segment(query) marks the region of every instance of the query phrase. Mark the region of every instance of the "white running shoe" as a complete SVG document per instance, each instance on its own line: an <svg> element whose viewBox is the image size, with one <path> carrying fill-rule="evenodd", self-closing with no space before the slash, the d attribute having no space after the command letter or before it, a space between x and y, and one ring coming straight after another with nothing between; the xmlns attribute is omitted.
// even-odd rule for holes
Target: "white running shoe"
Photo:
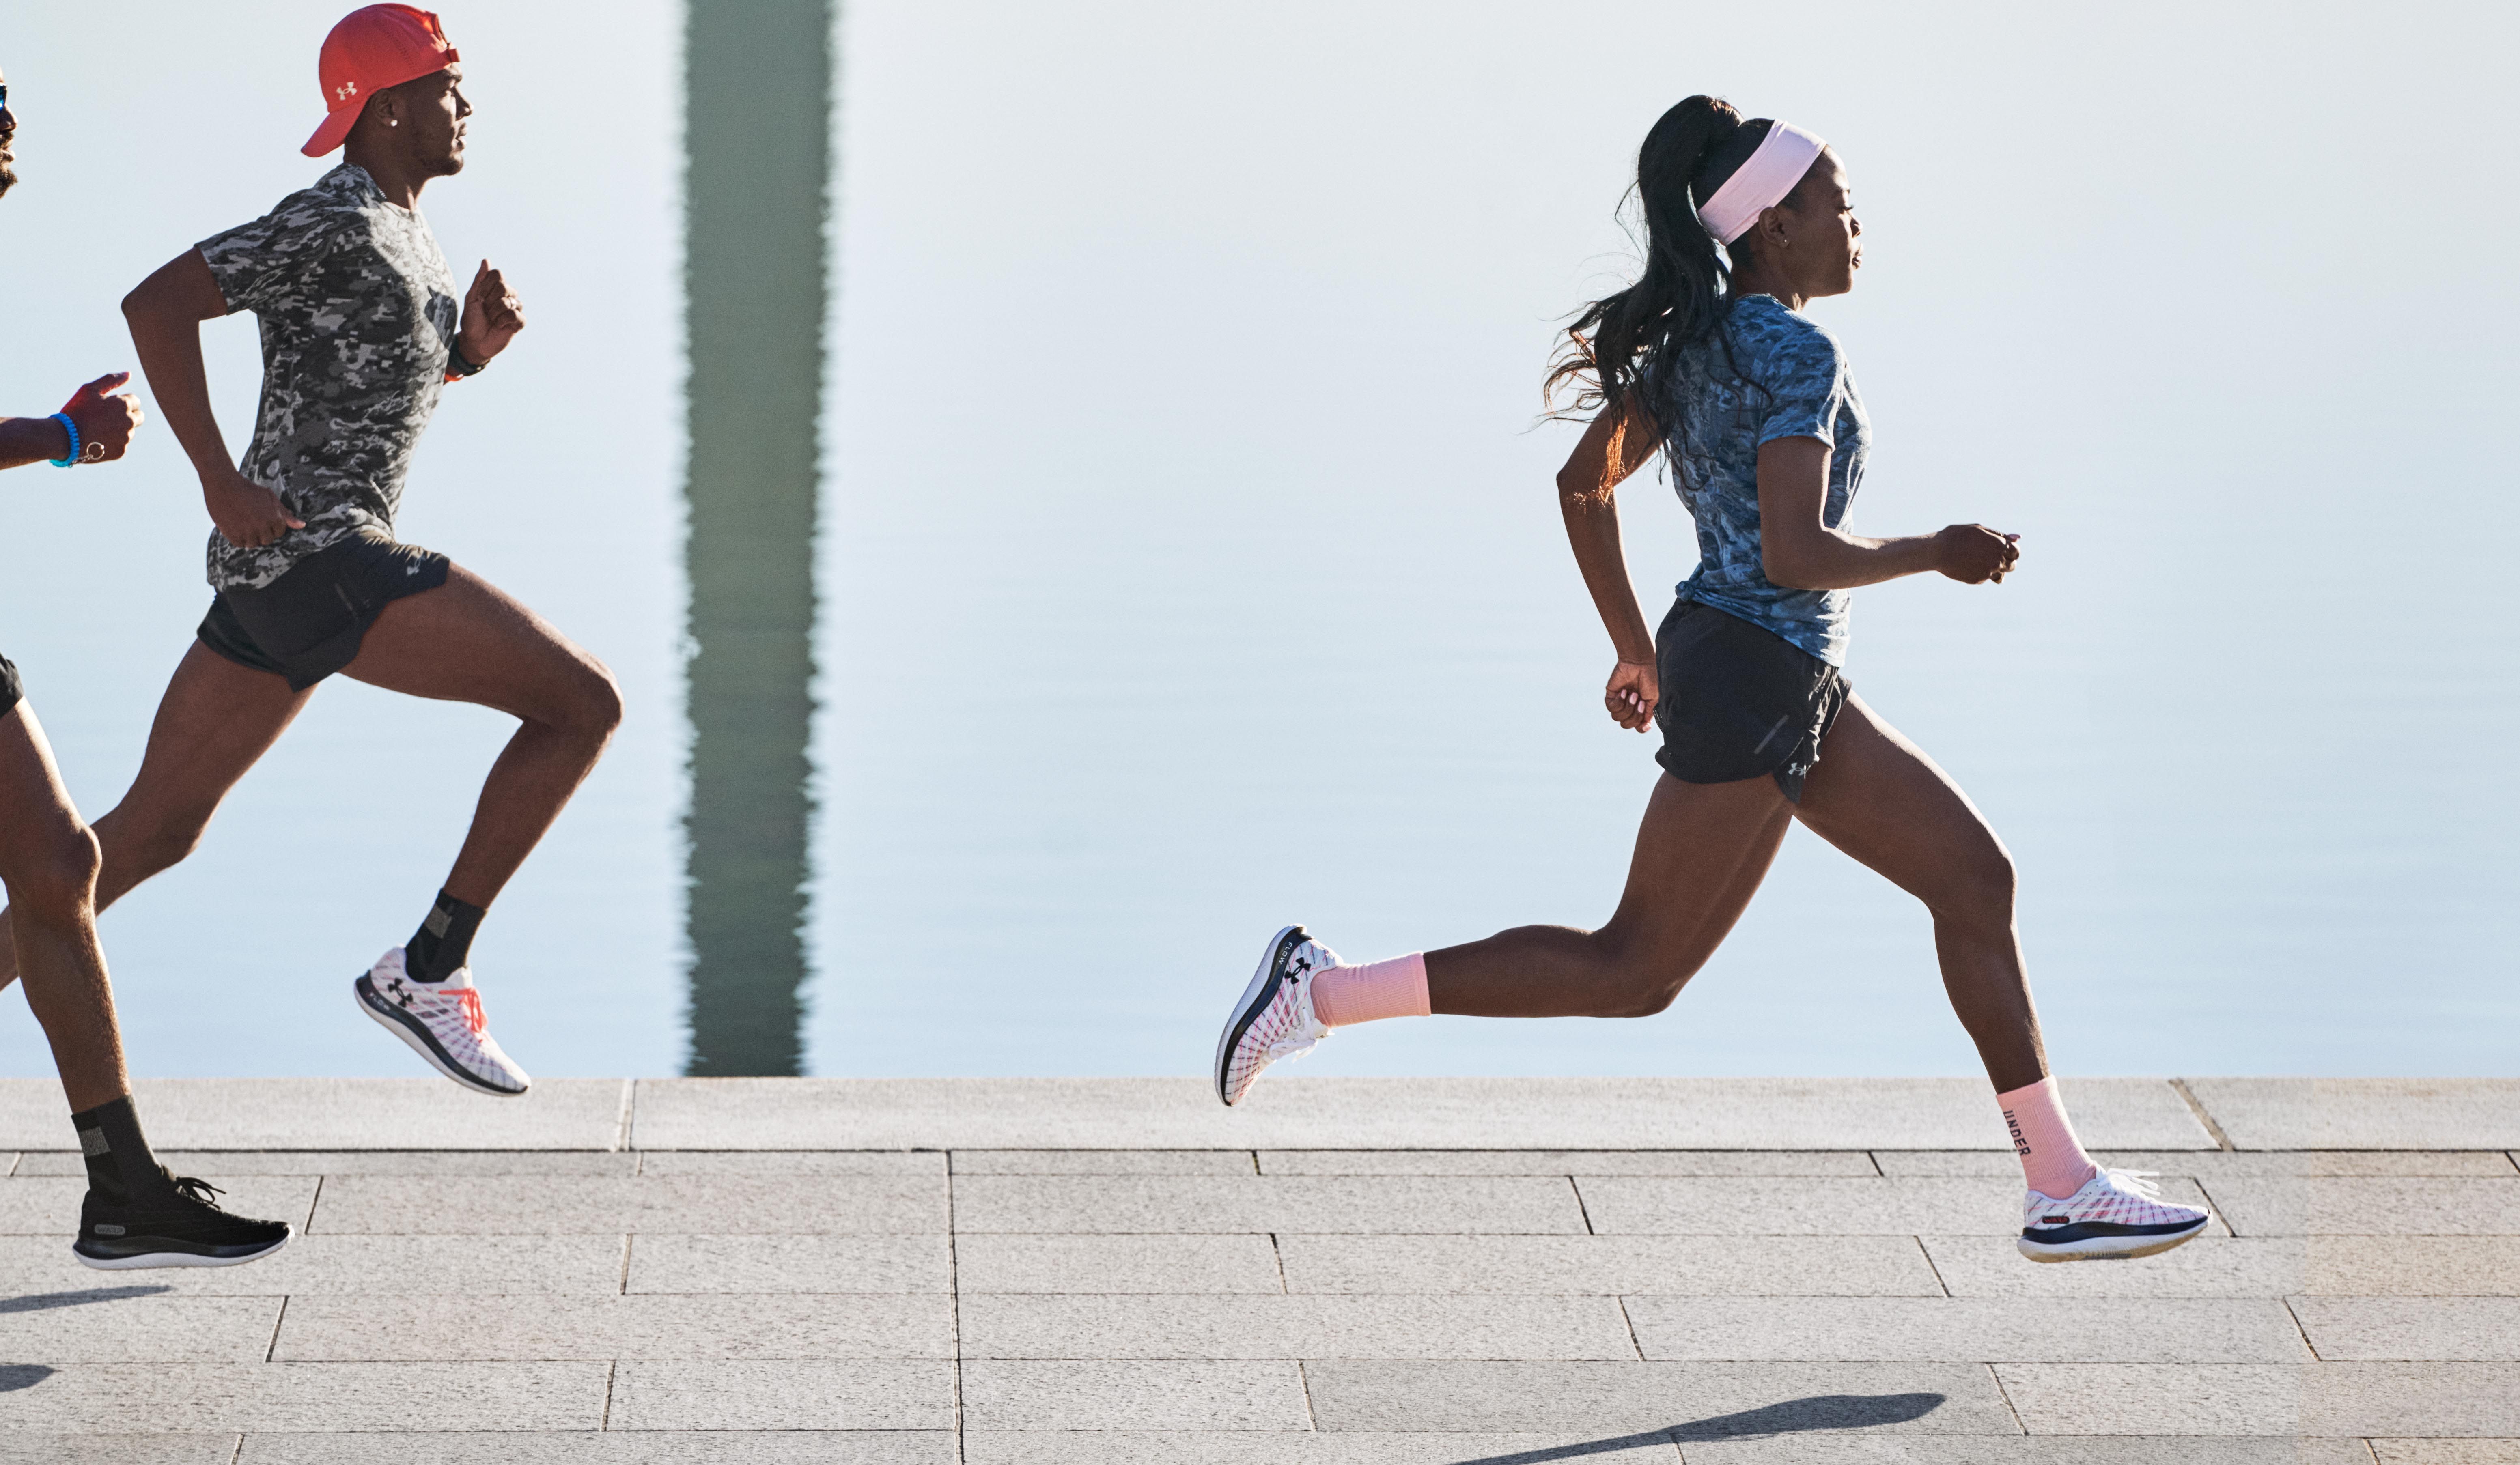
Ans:
<svg viewBox="0 0 2520 1465"><path fill-rule="evenodd" d="M2102 1169L2068 1199L2057 1201L2033 1188L2027 1194L2019 1250L2027 1259L2042 1263L2148 1257L2177 1247L2203 1231L2209 1218L2204 1209L2162 1201L2150 1173Z"/></svg>
<svg viewBox="0 0 2520 1465"><path fill-rule="evenodd" d="M497 1096L522 1096L531 1085L530 1077L508 1056L488 1032L479 997L467 966L441 981L422 984L406 976L404 948L389 949L353 986L361 1009L399 1038L441 1073L470 1088Z"/></svg>
<svg viewBox="0 0 2520 1465"><path fill-rule="evenodd" d="M1301 925L1289 925L1272 938L1254 974L1223 1030L1215 1058L1215 1077L1220 1099L1229 1106L1239 1103L1271 1061L1301 1056L1331 1032L1315 1014L1310 988L1316 972L1339 964L1335 953L1312 939Z"/></svg>

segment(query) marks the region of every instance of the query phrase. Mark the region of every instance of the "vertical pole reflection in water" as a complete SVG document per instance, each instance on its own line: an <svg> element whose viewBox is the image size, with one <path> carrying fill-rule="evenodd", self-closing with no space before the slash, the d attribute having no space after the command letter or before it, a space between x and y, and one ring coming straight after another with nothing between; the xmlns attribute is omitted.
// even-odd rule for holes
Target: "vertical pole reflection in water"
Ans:
<svg viewBox="0 0 2520 1465"><path fill-rule="evenodd" d="M687 571L690 585L688 704L693 733L689 842L690 1059L692 1075L792 1075L799 1071L807 835L813 564L825 307L825 230L832 67L833 0L687 0L686 303L690 358Z"/></svg>

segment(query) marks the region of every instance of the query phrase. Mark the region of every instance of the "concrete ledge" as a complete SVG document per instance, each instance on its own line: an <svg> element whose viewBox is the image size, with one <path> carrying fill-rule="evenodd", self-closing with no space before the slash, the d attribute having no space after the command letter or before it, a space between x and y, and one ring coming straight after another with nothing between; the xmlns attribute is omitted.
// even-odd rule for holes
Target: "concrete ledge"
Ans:
<svg viewBox="0 0 2520 1465"><path fill-rule="evenodd" d="M171 1150L462 1150L615 1149L622 1146L632 1085L621 1079L545 1080L520 1099L497 1099L468 1091L441 1078L399 1079L170 1079L134 1081L135 1093L153 1148ZM0 1148L52 1150L73 1147L63 1091L52 1080L0 1079Z"/></svg>
<svg viewBox="0 0 2520 1465"><path fill-rule="evenodd" d="M2520 1149L2520 1079L2272 1078L2204 1078L2185 1081L2189 1089L2216 1120L2235 1147L2242 1150L2366 1149Z"/></svg>
<svg viewBox="0 0 2520 1465"><path fill-rule="evenodd" d="M744 1150L1528 1150L2004 1151L2007 1139L1981 1079L1314 1078L1273 1075L1243 1109L1225 1110L1200 1079L586 1079L542 1081L524 1100L490 1100L436 1079L146 1079L136 1086L153 1140L164 1150L491 1151ZM2239 1150L2493 1150L2520 1148L2520 1079L2067 1078L2063 1085L2080 1132L2093 1149L2174 1152L2219 1149L2210 1122ZM66 1105L49 1079L0 1079L0 1150L68 1149Z"/></svg>
<svg viewBox="0 0 2520 1465"><path fill-rule="evenodd" d="M1957 1079L1430 1078L1302 1078L1272 1075L1244 1108L1226 1110L1196 1079L675 1079L639 1081L631 1142L642 1149L992 1148L1165 1149L1265 1148L1573 1149L2003 1149L2008 1143L1984 1081ZM2066 1081L2077 1123L2089 1143L2128 1148L2212 1149L2216 1142L2168 1080L2106 1078Z"/></svg>

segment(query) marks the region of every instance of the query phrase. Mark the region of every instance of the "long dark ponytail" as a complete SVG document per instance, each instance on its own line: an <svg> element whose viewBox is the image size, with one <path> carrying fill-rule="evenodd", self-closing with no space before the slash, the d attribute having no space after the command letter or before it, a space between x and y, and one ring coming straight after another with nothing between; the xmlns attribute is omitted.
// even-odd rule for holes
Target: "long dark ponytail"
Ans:
<svg viewBox="0 0 2520 1465"><path fill-rule="evenodd" d="M1696 213L1692 199L1703 200L1747 160L1769 130L1769 119L1745 120L1730 103L1699 94L1671 107L1654 124L1640 149L1634 192L1642 214L1644 271L1635 285L1589 304L1568 329L1566 341L1546 380L1545 397L1553 405L1561 387L1571 383L1577 390L1572 406L1553 410L1552 416L1641 410L1657 438L1665 432L1664 396L1681 348L1713 333L1727 307L1728 266Z"/></svg>

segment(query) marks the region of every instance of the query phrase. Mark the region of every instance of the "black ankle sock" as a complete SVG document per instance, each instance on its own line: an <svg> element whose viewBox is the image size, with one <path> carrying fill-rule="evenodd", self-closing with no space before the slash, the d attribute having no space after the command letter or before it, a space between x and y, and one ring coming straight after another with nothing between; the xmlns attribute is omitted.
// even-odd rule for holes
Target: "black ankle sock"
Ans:
<svg viewBox="0 0 2520 1465"><path fill-rule="evenodd" d="M127 1095L71 1116L80 1142L91 1186L115 1202L126 1203L163 1179L164 1174L144 1137L131 1097Z"/></svg>
<svg viewBox="0 0 2520 1465"><path fill-rule="evenodd" d="M425 983L442 981L467 963L472 941L485 913L485 909L466 903L441 890L429 914L406 946L406 974L413 980Z"/></svg>

